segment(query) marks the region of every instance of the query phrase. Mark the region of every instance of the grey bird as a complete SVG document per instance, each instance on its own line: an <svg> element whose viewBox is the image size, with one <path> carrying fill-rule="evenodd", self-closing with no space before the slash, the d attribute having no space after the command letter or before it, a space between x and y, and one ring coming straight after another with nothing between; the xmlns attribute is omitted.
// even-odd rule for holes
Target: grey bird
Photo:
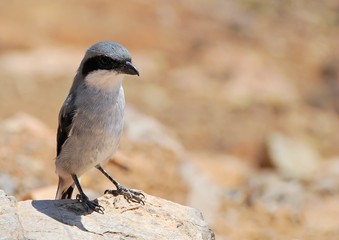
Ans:
<svg viewBox="0 0 339 240"><path fill-rule="evenodd" d="M78 178L85 172L93 167L97 168L101 172L115 185L116 190L106 190L105 193L109 193L115 195L123 195L127 201L139 202L143 204L144 195L139 192L127 189L121 185L115 180L103 169L101 165L110 159L118 147L123 128L123 121L125 102L122 82L124 75L139 75L137 68L132 64L130 54L126 48L117 43L111 42L99 42L90 47L87 51L79 67L68 95L59 113L59 122L57 134L57 155L55 163L59 181L56 195L56 199L64 199L71 198L75 185L80 193L76 197L83 205L86 211L95 211L103 214L104 208L94 201L90 201L82 189Z"/></svg>

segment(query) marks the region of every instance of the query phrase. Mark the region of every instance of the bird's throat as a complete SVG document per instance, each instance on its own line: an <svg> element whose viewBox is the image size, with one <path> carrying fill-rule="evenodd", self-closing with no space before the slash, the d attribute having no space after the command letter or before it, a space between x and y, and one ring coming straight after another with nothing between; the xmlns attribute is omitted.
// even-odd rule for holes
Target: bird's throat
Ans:
<svg viewBox="0 0 339 240"><path fill-rule="evenodd" d="M113 71L105 70L98 70L88 74L85 78L85 83L87 86L94 87L99 89L108 90L112 90L120 87L122 83L123 75L124 74L119 74Z"/></svg>

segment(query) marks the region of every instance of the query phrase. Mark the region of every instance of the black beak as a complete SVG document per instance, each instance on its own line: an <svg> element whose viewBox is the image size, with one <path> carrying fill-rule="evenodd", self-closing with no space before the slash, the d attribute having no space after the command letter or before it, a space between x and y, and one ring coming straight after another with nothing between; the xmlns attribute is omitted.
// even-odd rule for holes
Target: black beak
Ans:
<svg viewBox="0 0 339 240"><path fill-rule="evenodd" d="M131 62L127 61L126 60L125 64L122 69L122 73L124 73L130 75L138 75L139 77L139 71L137 69Z"/></svg>

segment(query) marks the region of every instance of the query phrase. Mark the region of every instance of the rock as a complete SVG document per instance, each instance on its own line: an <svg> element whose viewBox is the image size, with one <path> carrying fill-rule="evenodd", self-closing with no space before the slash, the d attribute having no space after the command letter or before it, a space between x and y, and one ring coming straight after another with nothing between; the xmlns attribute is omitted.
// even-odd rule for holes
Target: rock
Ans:
<svg viewBox="0 0 339 240"><path fill-rule="evenodd" d="M69 73L73 73L77 67L77 63L81 57L83 53L72 49L45 47L37 48L25 51L10 52L6 54L2 54L0 57L0 68L3 74L7 76L11 79L17 79L21 81L24 79L29 79L40 78L48 79L52 76L68 77ZM47 58L45 57L51 54L54 58Z"/></svg>
<svg viewBox="0 0 339 240"><path fill-rule="evenodd" d="M14 197L10 197L6 195L4 191L0 190L0 228L1 230L0 235L0 239L22 239L22 235L20 223L18 216L17 214L16 216L16 201Z"/></svg>
<svg viewBox="0 0 339 240"><path fill-rule="evenodd" d="M257 53L247 49L246 50L232 47L228 48L228 57L224 57L220 58L216 57L222 53L221 49L225 49L225 45L221 44L215 44L206 55L206 59L209 63L208 66L221 66L218 64L223 64L223 67L218 69L225 69L225 67L230 67L232 73L229 81L224 81L224 85L220 89L221 97L226 101L234 108L246 107L254 103L258 103L273 106L288 106L298 101L298 93L294 85L288 80L283 72L271 64L270 68L262 55L258 55ZM239 54L239 52L246 51L246 54Z"/></svg>
<svg viewBox="0 0 339 240"><path fill-rule="evenodd" d="M49 200L54 200L57 188L57 184L53 185L49 185L44 187L34 189L25 195L21 197L20 196L20 200L42 200L40 199ZM83 188L83 189L86 194L90 199L94 199L100 196L100 193L88 188ZM75 196L79 193L77 189L75 188L72 196L74 197ZM81 181L81 184L83 184L83 181Z"/></svg>
<svg viewBox="0 0 339 240"><path fill-rule="evenodd" d="M307 229L311 229L315 232L320 232L327 233L329 237L331 233L337 237L334 239L338 239L339 235L338 228L339 230L339 223L338 219L339 209L338 197L324 197L322 198L315 198L305 203L305 207L309 210L308 211L304 211L305 225ZM331 238L326 238L329 239Z"/></svg>
<svg viewBox="0 0 339 240"><path fill-rule="evenodd" d="M44 123L35 117L23 112L19 112L10 118L7 119L2 122L0 126L2 131L13 134L27 132L32 135L32 137L44 138L45 139L47 143L53 142L54 145L54 143L55 133L48 128Z"/></svg>
<svg viewBox="0 0 339 240"><path fill-rule="evenodd" d="M223 198L226 193L230 197L235 198L239 197L238 194L242 186L246 183L248 176L251 172L249 167L240 160L232 156L205 155L200 153L201 154L188 154L189 159L187 159L181 166L181 173L189 189L187 200L188 205L196 208L203 212L205 218L209 223L214 224L216 223L216 217L220 213L219 209Z"/></svg>
<svg viewBox="0 0 339 240"><path fill-rule="evenodd" d="M193 239L210 240L215 239L214 234L203 219L200 212L192 208L184 206L159 198L146 194L145 206L135 203L128 203L122 196L114 197L110 195L106 195L99 198L98 201L105 209L104 214L93 213L85 213L81 203L74 200L43 200L25 201L17 202L0 190L0 227L2 230L0 234L0 239Z"/></svg>
<svg viewBox="0 0 339 240"><path fill-rule="evenodd" d="M55 199L56 189L57 189L57 185L50 185L48 186L43 187L39 188L36 188L31 191L25 195L20 198L20 200L30 200L47 199L51 200ZM86 194L88 194L87 191L86 189ZM73 196L75 196L74 194Z"/></svg>
<svg viewBox="0 0 339 240"><path fill-rule="evenodd" d="M339 192L339 157L331 159L327 159L326 161L322 161L317 170L316 174L314 175L314 179L311 183L310 187L312 191L320 195L331 195L338 194Z"/></svg>
<svg viewBox="0 0 339 240"><path fill-rule="evenodd" d="M206 219L209 223L213 224L215 217L218 213L218 209L220 204L220 202L222 195L223 189L219 186L212 184L211 180L204 174L199 173L199 169L193 161L187 161L182 164L182 174L184 179L189 187L189 192L187 201L189 205L197 208L204 212Z"/></svg>
<svg viewBox="0 0 339 240"><path fill-rule="evenodd" d="M7 173L0 173L0 189L3 189L10 194L13 194L15 189L17 188L17 178L14 177Z"/></svg>
<svg viewBox="0 0 339 240"><path fill-rule="evenodd" d="M282 176L290 179L303 180L309 180L313 175L317 169L320 161L318 154L306 141L295 138L289 137L280 133L272 134L267 143L268 153L269 158L272 164L278 171Z"/></svg>
<svg viewBox="0 0 339 240"><path fill-rule="evenodd" d="M263 171L258 174L254 174L248 179L249 191L250 196L249 197L252 204L255 204L260 206L270 213L275 213L279 211L283 210L289 213L299 215L304 210L303 205L306 201L305 196L306 194L305 189L302 184L298 181L288 180L284 179L276 173L268 171Z"/></svg>
<svg viewBox="0 0 339 240"><path fill-rule="evenodd" d="M131 141L137 142L141 142L154 143L164 148L171 150L179 155L184 151L182 146L180 142L176 139L170 131L154 118L146 115L140 112L131 106L129 104L125 111L125 133Z"/></svg>
<svg viewBox="0 0 339 240"><path fill-rule="evenodd" d="M0 188L5 190L8 194L12 194L19 198L34 189L51 184L56 181L57 177L54 173L55 143L55 133L46 126L43 122L31 115L24 113L19 113L7 119L0 121L0 167L1 171L0 178Z"/></svg>

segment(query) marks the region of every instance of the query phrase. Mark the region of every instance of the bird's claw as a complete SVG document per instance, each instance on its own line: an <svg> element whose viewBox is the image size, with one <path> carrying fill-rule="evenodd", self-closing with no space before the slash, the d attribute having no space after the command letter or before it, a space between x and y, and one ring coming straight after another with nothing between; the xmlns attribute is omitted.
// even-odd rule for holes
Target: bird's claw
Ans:
<svg viewBox="0 0 339 240"><path fill-rule="evenodd" d="M114 196L123 195L126 200L130 203L130 202L141 203L142 205L146 204L144 202L145 196L143 193L139 192L120 186L119 188L115 190L111 190L109 189L104 192L105 194L108 193L114 195Z"/></svg>
<svg viewBox="0 0 339 240"><path fill-rule="evenodd" d="M82 204L87 212L89 212L91 210L101 214L105 214L104 213L105 208L100 205L99 204L94 202L95 201L90 201L89 198L85 195L78 194L76 197L77 200L82 203Z"/></svg>

